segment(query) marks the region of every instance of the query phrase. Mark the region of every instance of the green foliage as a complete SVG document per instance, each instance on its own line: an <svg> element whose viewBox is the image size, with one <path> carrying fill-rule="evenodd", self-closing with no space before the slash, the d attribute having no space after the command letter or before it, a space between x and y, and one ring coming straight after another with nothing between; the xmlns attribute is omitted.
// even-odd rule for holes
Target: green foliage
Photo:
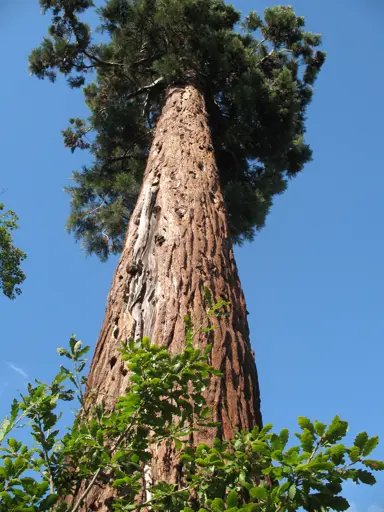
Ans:
<svg viewBox="0 0 384 512"><path fill-rule="evenodd" d="M302 432L295 434L300 442L297 446L288 445L289 433L287 429L273 434L271 424L248 432L238 432L232 441L215 440L212 447L204 444L194 447L190 444L190 435L193 431L217 425L212 422L203 394L211 378L222 375L206 363L210 347L203 352L194 345L193 325L186 318L186 347L183 353L172 355L163 347L151 344L148 338L121 344L121 361L130 373L130 382L125 394L117 399L114 408L96 400L91 389L85 397L84 388L86 380L82 373L86 365L85 356L89 349L72 335L68 349L58 349L59 354L72 364L72 368L62 367L50 385L36 381L19 400L13 402L10 414L0 427L0 512L77 512L94 486L108 483L116 489L116 495L108 503L111 510L124 511L144 509L161 512L261 512L305 510L309 511L348 510L349 504L341 494L343 482L350 480L356 483L373 485L376 480L371 470L384 470L384 462L366 458L377 445L377 437L370 438L365 432L358 435L353 446L349 448L339 442L346 436L348 424L336 416L329 426L303 417L297 419ZM158 481L151 482L147 502L137 501L137 496L142 495L143 475L151 463L153 447L160 443L172 445L179 455L183 476L179 485ZM63 437L59 425L61 404L78 399L79 407L72 427ZM28 446L9 435L23 423L29 428L32 442ZM228 303L213 304L210 292L206 290L209 317L224 315ZM75 496L73 503L63 500L66 496Z"/></svg>
<svg viewBox="0 0 384 512"><path fill-rule="evenodd" d="M39 0L44 12L52 12L52 22L48 35L30 57L30 71L39 78L54 81L58 73L65 75L71 87L84 87L85 100L92 113L88 120L72 119L69 128L63 132L65 144L72 150L81 149L92 152L93 164L73 174L74 185L67 188L72 200L68 228L89 252L93 252L106 259L109 253L121 251L127 224L137 198L154 130L168 86L193 83L204 93L213 138L215 153L227 207L231 236L236 243L250 238L263 226L274 196L285 191L288 178L295 176L311 158L311 151L304 139L306 109L312 98L312 88L326 55L318 50L322 37L304 30L304 19L296 15L291 7L277 6L266 9L263 20L257 13L251 13L242 23L242 32L237 31L241 14L220 0L107 0L97 11L103 38L97 41L97 32L81 20L81 13L94 6L92 0Z"/></svg>
<svg viewBox="0 0 384 512"><path fill-rule="evenodd" d="M22 292L19 285L21 285L26 277L20 266L22 262L26 258L26 254L22 251L14 246L12 238L12 233L18 226L17 222L18 218L13 211L4 211L4 205L0 203L0 288L8 298L13 299Z"/></svg>

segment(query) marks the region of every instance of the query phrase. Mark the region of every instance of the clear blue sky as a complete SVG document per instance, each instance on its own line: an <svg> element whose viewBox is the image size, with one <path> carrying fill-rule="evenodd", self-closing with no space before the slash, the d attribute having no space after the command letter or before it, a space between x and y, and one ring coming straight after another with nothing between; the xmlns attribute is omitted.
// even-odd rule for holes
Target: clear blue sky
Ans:
<svg viewBox="0 0 384 512"><path fill-rule="evenodd" d="M384 416L383 399L384 327L384 200L384 165L382 31L384 6L380 0L297 0L294 4L297 13L306 17L309 29L323 34L328 60L317 83L315 98L309 112L308 138L314 150L314 160L276 201L265 228L254 242L235 251L250 313L250 326L260 379L264 420L294 431L297 415L328 421L336 413L350 422L351 437L361 430L383 438L376 455L384 459ZM11 368L11 363L30 377L49 379L59 363L55 347L65 345L72 331L93 347L102 321L107 296L116 260L103 264L95 258L85 258L79 247L64 230L69 200L62 190L71 172L86 161L85 153L72 155L63 147L60 130L66 127L68 117L87 115L80 94L67 89L63 83L54 85L38 81L27 73L27 56L45 33L48 20L40 16L37 0L0 0L0 43L2 48L1 111L0 137L1 171L0 187L7 190L1 199L21 217L21 228L17 236L18 244L30 255L24 267L28 276L22 296L13 302L1 297L0 414L5 415L11 398L26 384L23 375ZM384 480L382 476L374 488L349 485L346 493L353 505L352 512L384 512ZM236 0L234 5L245 13L252 9L262 10L276 2Z"/></svg>

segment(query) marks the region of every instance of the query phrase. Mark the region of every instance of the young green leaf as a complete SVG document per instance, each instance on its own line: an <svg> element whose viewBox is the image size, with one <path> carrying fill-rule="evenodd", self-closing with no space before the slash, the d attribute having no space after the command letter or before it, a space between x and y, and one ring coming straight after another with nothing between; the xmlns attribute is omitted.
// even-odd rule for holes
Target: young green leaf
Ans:
<svg viewBox="0 0 384 512"><path fill-rule="evenodd" d="M327 441L332 444L335 443L344 438L347 433L348 429L348 422L341 420L339 416L335 416L331 424L328 428L325 433L325 437Z"/></svg>
<svg viewBox="0 0 384 512"><path fill-rule="evenodd" d="M367 456L371 454L371 453L377 446L379 442L379 438L376 436L377 437L373 437L367 440L362 450L362 454L363 456Z"/></svg>
<svg viewBox="0 0 384 512"><path fill-rule="evenodd" d="M236 507L238 504L238 494L236 490L234 488L233 490L229 492L227 497L226 502L227 508L229 508Z"/></svg>
<svg viewBox="0 0 384 512"><path fill-rule="evenodd" d="M254 487L250 489L249 488L249 493L252 498L255 499L266 499L267 497L267 491L265 487L259 486L258 487Z"/></svg>
<svg viewBox="0 0 384 512"><path fill-rule="evenodd" d="M303 416L299 416L298 419L298 423L301 429L303 430L307 429L308 430L312 433L316 432L315 431L314 425L312 423L308 418Z"/></svg>
<svg viewBox="0 0 384 512"><path fill-rule="evenodd" d="M353 446L348 450L348 454L351 461L352 462L357 462L359 459L360 454L360 450L358 446Z"/></svg>
<svg viewBox="0 0 384 512"><path fill-rule="evenodd" d="M384 469L384 462L380 461L372 460L364 460L363 463L366 467L368 467L373 470L379 471L383 471Z"/></svg>
<svg viewBox="0 0 384 512"><path fill-rule="evenodd" d="M214 512L221 512L225 510L225 504L223 500L219 498L215 498L212 502L211 506L211 510Z"/></svg>
<svg viewBox="0 0 384 512"><path fill-rule="evenodd" d="M304 452L312 452L314 448L314 439L313 435L310 430L309 431L306 427L300 437L301 445Z"/></svg>
<svg viewBox="0 0 384 512"><path fill-rule="evenodd" d="M325 432L327 427L325 423L320 422L316 420L314 423L314 426L316 434L320 437L322 437Z"/></svg>
<svg viewBox="0 0 384 512"><path fill-rule="evenodd" d="M360 450L362 452L365 445L369 438L367 433L365 432L360 432L356 437L354 441L354 445L358 447Z"/></svg>
<svg viewBox="0 0 384 512"><path fill-rule="evenodd" d="M293 500L294 499L296 495L297 489L295 484L292 484L289 488L288 495L291 500Z"/></svg>

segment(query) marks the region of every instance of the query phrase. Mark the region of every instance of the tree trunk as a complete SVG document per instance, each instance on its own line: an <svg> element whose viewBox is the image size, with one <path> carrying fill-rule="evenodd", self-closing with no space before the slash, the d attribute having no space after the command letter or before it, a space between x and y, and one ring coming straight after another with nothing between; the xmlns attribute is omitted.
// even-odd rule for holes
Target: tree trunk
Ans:
<svg viewBox="0 0 384 512"><path fill-rule="evenodd" d="M120 342L129 338L147 336L155 343L165 345L172 352L182 351L184 342L184 315L189 313L195 326L200 325L206 317L205 287L211 290L213 301L223 297L231 302L229 316L220 321L220 327L211 334L212 350L210 363L224 374L223 378L213 378L206 398L214 413L214 420L221 423L220 432L206 431L195 435L194 443L211 442L217 435L229 439L237 429L248 429L261 424L260 402L257 372L250 344L246 307L228 234L227 219L203 96L193 85L169 88L150 152L141 192L130 221L125 246L116 271L108 300L106 313L89 374L88 389L97 389L97 395L112 403L116 396L123 394L128 382L127 372L119 359ZM175 468L171 458L163 461L164 453L157 453L152 470L152 478L170 480L175 478ZM103 510L102 502L110 495L110 490L95 489L89 497L93 504L92 510Z"/></svg>

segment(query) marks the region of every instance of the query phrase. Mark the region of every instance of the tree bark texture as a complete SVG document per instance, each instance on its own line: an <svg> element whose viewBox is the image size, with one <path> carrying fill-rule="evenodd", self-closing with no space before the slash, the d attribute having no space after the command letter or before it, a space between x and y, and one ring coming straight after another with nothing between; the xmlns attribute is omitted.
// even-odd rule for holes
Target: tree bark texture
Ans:
<svg viewBox="0 0 384 512"><path fill-rule="evenodd" d="M125 391L129 377L119 358L118 349L122 340L147 336L155 343L164 345L172 352L182 351L184 343L184 316L189 313L196 327L205 321L207 307L203 288L211 290L213 301L224 298L231 302L229 316L220 321L220 326L211 335L210 341L213 345L210 363L224 374L223 378L213 378L206 397L216 420L222 424L219 432L206 431L195 435L193 443L212 442L215 437L231 438L237 429L248 429L261 424L260 402L258 380L254 356L250 346L246 307L229 237L226 214L203 95L192 85L169 88L150 152L141 192L130 221L124 250L119 261L109 296L104 320L92 363L88 381L88 389L96 389L99 397L111 402ZM151 478L169 480L175 479L175 463L171 456L160 451L154 459ZM103 510L104 499L110 496L110 490L95 489L89 496L90 510Z"/></svg>

